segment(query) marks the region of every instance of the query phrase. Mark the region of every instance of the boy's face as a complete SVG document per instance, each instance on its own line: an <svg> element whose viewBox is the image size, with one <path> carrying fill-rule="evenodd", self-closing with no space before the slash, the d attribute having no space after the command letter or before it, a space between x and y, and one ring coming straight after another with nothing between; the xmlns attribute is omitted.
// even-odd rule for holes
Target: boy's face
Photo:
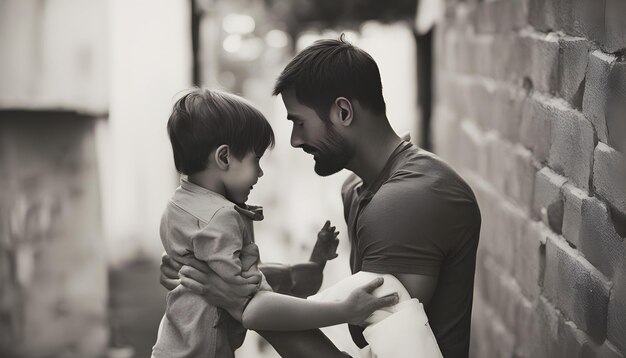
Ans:
<svg viewBox="0 0 626 358"><path fill-rule="evenodd" d="M234 157L230 157L228 170L224 174L224 183L226 190L226 195L229 200L241 204L246 202L253 186L257 183L258 179L264 175L259 163L261 156L259 156L254 152L249 152L240 160Z"/></svg>
<svg viewBox="0 0 626 358"><path fill-rule="evenodd" d="M349 144L346 139L339 134L332 125L327 125L317 114L313 109L302 104L298 100L293 89L288 89L281 93L283 101L288 113L288 120L292 121L293 125L290 139L291 145L295 148L301 148L307 153L313 155L315 162L315 172L321 176L326 176L331 175L345 168L355 152Z"/></svg>

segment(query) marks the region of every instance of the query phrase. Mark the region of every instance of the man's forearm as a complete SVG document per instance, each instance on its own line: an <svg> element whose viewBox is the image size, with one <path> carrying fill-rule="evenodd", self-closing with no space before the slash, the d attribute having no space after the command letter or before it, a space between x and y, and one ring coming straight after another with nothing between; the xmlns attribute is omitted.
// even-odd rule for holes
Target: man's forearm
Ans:
<svg viewBox="0 0 626 358"><path fill-rule="evenodd" d="M316 293L321 286L323 277L322 271L323 269L318 263L312 262L308 262L290 266L281 264L263 264L259 265L259 269L263 272L268 282L274 291L279 293L301 297L307 297Z"/></svg>

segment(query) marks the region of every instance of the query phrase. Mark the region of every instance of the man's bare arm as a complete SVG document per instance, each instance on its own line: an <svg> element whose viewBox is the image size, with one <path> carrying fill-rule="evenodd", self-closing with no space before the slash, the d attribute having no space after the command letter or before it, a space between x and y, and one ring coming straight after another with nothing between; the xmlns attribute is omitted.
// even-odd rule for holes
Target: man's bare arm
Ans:
<svg viewBox="0 0 626 358"><path fill-rule="evenodd" d="M411 297L418 299L425 307L429 303L435 291L437 284L437 277L431 276L412 274L393 274L403 285L407 290Z"/></svg>

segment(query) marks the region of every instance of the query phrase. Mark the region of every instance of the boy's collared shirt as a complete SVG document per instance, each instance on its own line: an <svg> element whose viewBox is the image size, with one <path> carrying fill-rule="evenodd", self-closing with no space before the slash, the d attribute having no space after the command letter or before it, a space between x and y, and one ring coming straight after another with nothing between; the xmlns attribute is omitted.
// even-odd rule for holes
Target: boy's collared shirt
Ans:
<svg viewBox="0 0 626 358"><path fill-rule="evenodd" d="M160 234L163 245L168 255L175 259L190 255L207 263L212 270L228 283L230 278L245 272L260 273L257 266L259 259L259 250L254 242L253 221L263 220L262 208L254 206L241 207L228 200L224 196L190 182L184 177L170 200L162 217ZM192 356L215 357L233 357L233 351L242 344L245 337L246 330L224 310L210 305L205 299L180 285L168 294L166 312L162 320L158 338L153 350L154 357L185 357ZM271 290L264 277L260 285L260 290Z"/></svg>

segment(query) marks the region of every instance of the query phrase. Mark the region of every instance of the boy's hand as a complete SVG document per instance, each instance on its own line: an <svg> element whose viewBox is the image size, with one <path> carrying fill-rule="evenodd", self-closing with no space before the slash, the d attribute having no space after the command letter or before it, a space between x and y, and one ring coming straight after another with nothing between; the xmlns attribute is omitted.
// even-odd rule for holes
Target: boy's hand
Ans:
<svg viewBox="0 0 626 358"><path fill-rule="evenodd" d="M384 280L381 276L367 284L354 290L344 302L347 317L346 322L355 325L361 325L373 312L382 308L394 305L398 303L399 297L397 293L394 293L378 298L371 293L383 284Z"/></svg>
<svg viewBox="0 0 626 358"><path fill-rule="evenodd" d="M337 257L338 255L336 251L340 240L337 237L339 233L334 226L330 226L331 224L328 219L325 224L318 234L317 240L311 255L310 261L319 264L323 268L325 265L327 260L331 260Z"/></svg>

